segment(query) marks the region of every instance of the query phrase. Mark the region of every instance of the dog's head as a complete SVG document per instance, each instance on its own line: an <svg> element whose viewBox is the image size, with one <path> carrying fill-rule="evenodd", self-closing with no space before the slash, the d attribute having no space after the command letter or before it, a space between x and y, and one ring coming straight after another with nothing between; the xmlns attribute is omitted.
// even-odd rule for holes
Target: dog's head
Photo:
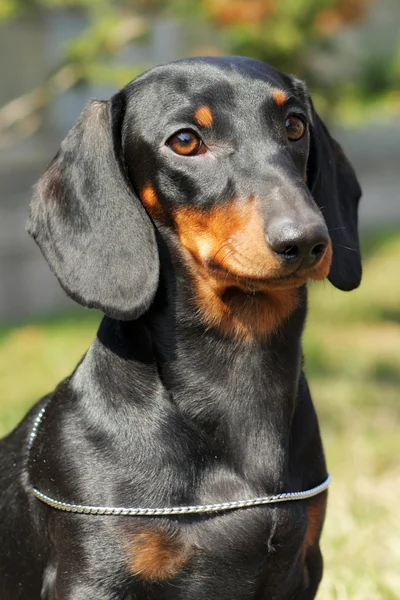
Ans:
<svg viewBox="0 0 400 600"><path fill-rule="evenodd" d="M147 311L158 288L159 264L155 227L171 231L192 275L221 295L235 289L256 292L296 289L308 280L328 277L336 287L348 291L360 285L361 266L357 227L357 208L361 193L356 177L340 146L332 139L314 109L304 83L280 73L258 61L236 57L190 59L155 68L133 81L107 102L92 102L85 110L37 186L27 226L66 292L83 306L98 308L114 318L133 319Z"/></svg>

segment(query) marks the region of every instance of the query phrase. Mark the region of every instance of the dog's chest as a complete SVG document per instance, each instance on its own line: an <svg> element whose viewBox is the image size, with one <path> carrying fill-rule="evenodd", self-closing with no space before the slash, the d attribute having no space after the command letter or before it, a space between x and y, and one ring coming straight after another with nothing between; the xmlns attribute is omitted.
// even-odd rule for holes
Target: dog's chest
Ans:
<svg viewBox="0 0 400 600"><path fill-rule="evenodd" d="M288 573L288 562L295 571L301 558L301 550L307 526L305 507L298 503L284 503L209 514L183 515L161 520L154 518L143 524L128 525L124 532L125 548L125 564L137 582L167 586L172 585L186 591L182 597L203 598L208 593L206 584L197 595L189 593L194 580L208 581L217 590L220 581L236 581L235 587L242 590L238 598L256 598L255 592L266 578L279 579L279 573ZM259 435L256 454L252 449L255 445L255 433L248 430L248 435L241 435L240 446L234 444L235 436L224 438L225 446L215 437L209 436L204 446L204 436L195 439L195 431L190 439L182 423L174 435L173 443L166 442L162 453L152 456L152 471L165 474L157 479L147 478L145 487L147 498L157 498L157 506L201 505L247 501L258 496L276 493L283 488L286 455L279 438L269 431L263 436ZM229 597L222 586L216 599L235 598L236 590L230 590ZM253 429L260 435L260 426ZM164 464L168 455L168 469ZM144 506L145 497L139 501ZM271 564L275 574L271 574ZM170 598L166 595L159 598Z"/></svg>
<svg viewBox="0 0 400 600"><path fill-rule="evenodd" d="M162 586L166 593L154 598L169 599L170 587L181 590L182 595L176 597L204 598L212 588L212 598L241 598L264 598L260 594L263 587L277 588L282 573L286 573L286 579L301 571L301 551L306 529L305 508L298 503L245 508L230 512L187 517L183 516L161 522L154 519L139 527L135 526L129 533L125 530L124 539L129 540L126 546L126 563L129 571L139 584ZM205 486L201 495L215 501L227 500L226 491L230 489L232 500L251 498L251 490L236 477L225 476L222 482L214 472Z"/></svg>

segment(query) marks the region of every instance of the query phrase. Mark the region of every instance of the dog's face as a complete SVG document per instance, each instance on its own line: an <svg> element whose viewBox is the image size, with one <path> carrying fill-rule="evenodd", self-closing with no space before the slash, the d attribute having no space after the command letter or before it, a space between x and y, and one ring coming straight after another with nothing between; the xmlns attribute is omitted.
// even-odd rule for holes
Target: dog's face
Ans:
<svg viewBox="0 0 400 600"><path fill-rule="evenodd" d="M352 289L359 284L361 273L357 233L357 206L361 191L350 165L317 116L303 83L250 59L226 57L191 59L156 68L133 81L107 103L92 102L62 145L61 150L39 184L30 219L30 229L67 292L84 305L98 307L117 318L133 318L147 309L158 287L158 259L153 227L172 235L195 284L197 298L207 321L218 321L227 304L244 302L239 292L258 294L281 308L281 318L292 311L297 301L293 291L308 280L328 277L340 289Z"/></svg>
<svg viewBox="0 0 400 600"><path fill-rule="evenodd" d="M237 286L247 291L299 286L308 278L321 279L329 274L331 250L327 226L306 184L309 147L309 126L312 122L311 107L301 93L296 93L294 82L263 66L255 70L253 61L219 62L180 63L150 72L137 87L134 83L129 90L122 137L122 155L128 176L147 210L154 220L174 227L181 242L205 277L224 287Z"/></svg>

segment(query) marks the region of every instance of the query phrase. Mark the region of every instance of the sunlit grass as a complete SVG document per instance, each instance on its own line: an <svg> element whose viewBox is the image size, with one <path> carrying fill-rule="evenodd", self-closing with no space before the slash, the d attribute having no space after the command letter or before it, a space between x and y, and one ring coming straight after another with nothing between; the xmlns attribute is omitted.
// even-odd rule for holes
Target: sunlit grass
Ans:
<svg viewBox="0 0 400 600"><path fill-rule="evenodd" d="M329 468L333 476L327 521L323 537L325 576L318 596L318 600L398 600L400 596L400 516L399 511L400 485L399 436L400 412L400 278L398 274L400 259L400 235L385 233L365 238L364 280L360 289L348 294L337 291L328 283L312 284L310 292L310 308L304 343L306 359L306 368L320 419ZM0 435L9 431L38 398L50 390L73 369L92 339L99 319L97 314L81 312L76 315L0 329Z"/></svg>
<svg viewBox="0 0 400 600"><path fill-rule="evenodd" d="M367 240L363 286L350 294L340 293L327 284L313 286L310 297L310 313L305 339L306 368L320 419L329 468L333 476L327 521L323 537L323 550L325 562L325 574L318 598L322 600L394 600L400 598L400 524L398 502L400 495L399 429L400 415L400 278L396 275L400 258L400 236L380 236Z"/></svg>
<svg viewBox="0 0 400 600"><path fill-rule="evenodd" d="M10 430L36 400L53 389L58 382L70 373L89 345L95 333L100 317L97 313L81 312L69 316L36 322L12 328L0 327L0 436Z"/></svg>

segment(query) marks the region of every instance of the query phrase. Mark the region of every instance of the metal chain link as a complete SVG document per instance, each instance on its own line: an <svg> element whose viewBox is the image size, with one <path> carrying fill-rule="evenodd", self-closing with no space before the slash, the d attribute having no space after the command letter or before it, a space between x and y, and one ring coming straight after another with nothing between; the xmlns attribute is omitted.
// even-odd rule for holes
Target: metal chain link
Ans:
<svg viewBox="0 0 400 600"><path fill-rule="evenodd" d="M55 509L67 512L83 514L100 515L129 516L164 516L213 513L289 501L302 500L310 498L319 494L327 489L331 481L331 476L328 474L326 479L320 484L310 489L298 492L290 492L258 497L247 500L201 505L171 507L159 508L144 508L108 507L73 504L56 500L44 494L35 488L32 488L32 494L39 500ZM46 410L46 405L39 412L35 420L28 442L28 452L30 452L37 435Z"/></svg>

